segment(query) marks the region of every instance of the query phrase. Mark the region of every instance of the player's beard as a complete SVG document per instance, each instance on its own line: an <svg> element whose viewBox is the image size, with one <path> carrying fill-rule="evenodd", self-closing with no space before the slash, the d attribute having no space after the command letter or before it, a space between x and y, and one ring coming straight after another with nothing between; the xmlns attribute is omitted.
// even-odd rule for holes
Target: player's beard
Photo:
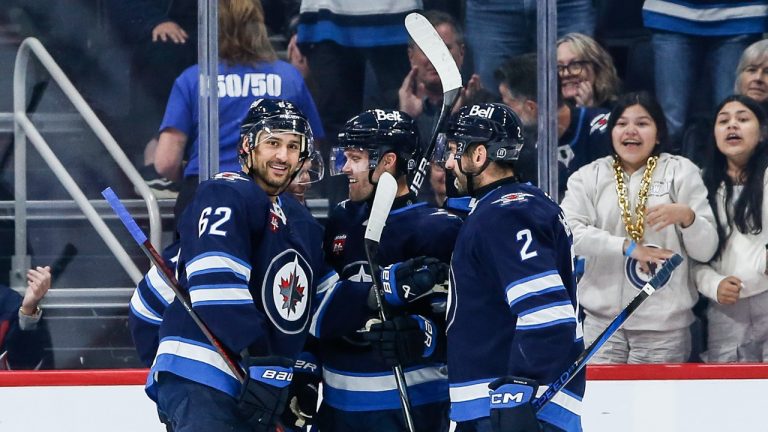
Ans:
<svg viewBox="0 0 768 432"><path fill-rule="evenodd" d="M368 170L361 173L357 173L352 177L357 181L354 183L349 183L349 199L354 202L364 201L370 198L374 190L373 185L369 182L368 175Z"/></svg>
<svg viewBox="0 0 768 432"><path fill-rule="evenodd" d="M278 177L272 173L272 170L269 165L272 164L279 164L275 161L268 161L264 163L259 163L257 159L253 165L253 176L257 179L265 186L270 189L267 192L274 194L281 192L286 189L291 180L292 176L290 175L294 170L296 168L288 163L283 163L287 168L285 171L285 176Z"/></svg>

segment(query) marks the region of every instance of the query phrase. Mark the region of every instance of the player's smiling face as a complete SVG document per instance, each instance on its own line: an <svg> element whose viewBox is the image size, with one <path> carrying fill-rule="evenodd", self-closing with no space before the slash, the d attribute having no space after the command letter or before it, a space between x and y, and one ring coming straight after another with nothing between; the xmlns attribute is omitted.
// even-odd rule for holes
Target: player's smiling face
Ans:
<svg viewBox="0 0 768 432"><path fill-rule="evenodd" d="M636 104L626 108L620 116L611 132L613 149L620 159L621 165L629 175L644 166L658 143L657 128L655 121L643 106Z"/></svg>
<svg viewBox="0 0 768 432"><path fill-rule="evenodd" d="M342 169L342 173L348 177L349 181L349 199L352 201L363 201L369 198L373 192L374 188L370 182L368 177L369 173L369 155L366 150L352 149L346 149L344 152L346 158L346 162Z"/></svg>
<svg viewBox="0 0 768 432"><path fill-rule="evenodd" d="M250 156L254 179L267 193L274 194L281 192L290 181L293 173L297 168L301 149L301 135L291 132L281 132L277 131L270 133L261 130L257 137L257 144Z"/></svg>

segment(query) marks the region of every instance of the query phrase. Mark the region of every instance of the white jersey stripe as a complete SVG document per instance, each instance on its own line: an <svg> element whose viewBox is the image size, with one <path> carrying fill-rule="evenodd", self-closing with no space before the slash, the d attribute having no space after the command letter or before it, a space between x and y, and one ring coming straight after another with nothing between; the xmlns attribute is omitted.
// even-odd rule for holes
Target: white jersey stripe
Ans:
<svg viewBox="0 0 768 432"><path fill-rule="evenodd" d="M511 285L506 289L507 303L511 305L518 301L521 298L525 296L552 288L561 287L564 285L562 280L559 274L556 273L552 274L547 274L543 276L520 283Z"/></svg>
<svg viewBox="0 0 768 432"><path fill-rule="evenodd" d="M173 339L163 339L159 345L156 358L164 354L195 360L214 367L219 370L236 379L233 373L226 364L221 356L211 347L207 347L193 344Z"/></svg>
<svg viewBox="0 0 768 432"><path fill-rule="evenodd" d="M768 6L762 5L727 6L704 8L696 8L661 0L646 0L643 6L643 10L694 21L707 22L723 21L744 18L761 18L768 14Z"/></svg>
<svg viewBox="0 0 768 432"><path fill-rule="evenodd" d="M133 309L137 314L153 322L158 323L162 322L162 317L158 315L145 306L144 302L141 299L139 291L135 290L133 294L130 302Z"/></svg>
<svg viewBox="0 0 768 432"><path fill-rule="evenodd" d="M568 304L553 306L545 308L523 315L518 315L517 329L524 330L528 327L537 327L563 320L575 320L575 314L572 304Z"/></svg>
<svg viewBox="0 0 768 432"><path fill-rule="evenodd" d="M203 302L228 302L253 301L250 291L246 288L198 288L190 291L190 296L193 304Z"/></svg>
<svg viewBox="0 0 768 432"><path fill-rule="evenodd" d="M394 376L390 373L380 376L345 375L337 371L332 371L324 367L323 370L323 384L331 387L342 390L362 392L379 392L383 391L396 390L397 388ZM426 367L405 372L405 378L407 386L412 386L428 382L432 382L438 380L447 380L447 374L443 372L442 367Z"/></svg>
<svg viewBox="0 0 768 432"><path fill-rule="evenodd" d="M550 402L555 404L581 417L582 409L582 401L575 397L561 390L554 396ZM541 385L537 392L537 399L550 387L546 385Z"/></svg>
<svg viewBox="0 0 768 432"><path fill-rule="evenodd" d="M451 403L457 403L485 398L489 398L490 390L488 386L492 380L488 380L487 382L476 382L476 383L463 386L451 386L449 390Z"/></svg>
<svg viewBox="0 0 768 432"><path fill-rule="evenodd" d="M174 299L174 294L172 289L165 281L160 274L156 266L152 266L152 267L146 275L149 286L155 290L161 297L164 301L166 305L171 303Z"/></svg>
<svg viewBox="0 0 768 432"><path fill-rule="evenodd" d="M251 267L246 265L241 262L223 254L212 253L197 257L187 264L186 267L188 278L192 278L197 273L205 273L215 271L231 271L246 281L250 280Z"/></svg>

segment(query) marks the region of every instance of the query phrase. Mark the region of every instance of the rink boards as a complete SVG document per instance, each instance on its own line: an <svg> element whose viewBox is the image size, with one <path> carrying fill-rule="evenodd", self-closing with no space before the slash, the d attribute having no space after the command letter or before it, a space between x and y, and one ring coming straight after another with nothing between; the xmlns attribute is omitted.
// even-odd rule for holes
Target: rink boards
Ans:
<svg viewBox="0 0 768 432"><path fill-rule="evenodd" d="M585 432L641 431L670 432L676 431L721 432L725 430L744 431L768 431L768 364L715 365L686 364L678 365L590 366L588 370L587 394L584 401L583 423ZM125 370L0 372L0 431L59 432L136 432L163 432L164 428L157 422L153 403L145 396L142 386L146 378L147 370Z"/></svg>

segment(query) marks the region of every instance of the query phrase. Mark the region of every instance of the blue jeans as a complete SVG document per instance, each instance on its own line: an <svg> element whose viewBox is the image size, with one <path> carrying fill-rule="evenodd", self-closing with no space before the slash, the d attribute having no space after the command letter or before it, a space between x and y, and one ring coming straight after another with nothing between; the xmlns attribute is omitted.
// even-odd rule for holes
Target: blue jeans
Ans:
<svg viewBox="0 0 768 432"><path fill-rule="evenodd" d="M240 419L236 400L230 396L218 390L177 376L169 373L161 373L158 382L158 398L157 405L160 416L168 419L172 432L206 432L215 431L238 432L252 432L251 427Z"/></svg>
<svg viewBox="0 0 768 432"><path fill-rule="evenodd" d="M705 37L653 30L652 41L655 64L655 83L656 95L667 120L670 137L673 145L678 144L682 136L695 92L706 91L710 97L709 106L713 107L733 92L737 65L743 50L759 39L759 35L745 35L714 37ZM695 77L701 76L703 71L709 71L709 82L702 82Z"/></svg>
<svg viewBox="0 0 768 432"><path fill-rule="evenodd" d="M465 25L467 43L474 62L474 71L479 75L484 86L494 94L498 95L498 84L494 77L494 73L504 61L516 55L536 51L536 0L467 0ZM595 22L595 13L591 0L558 0L557 5L557 31L559 37L571 32L577 32L592 36L594 32Z"/></svg>

